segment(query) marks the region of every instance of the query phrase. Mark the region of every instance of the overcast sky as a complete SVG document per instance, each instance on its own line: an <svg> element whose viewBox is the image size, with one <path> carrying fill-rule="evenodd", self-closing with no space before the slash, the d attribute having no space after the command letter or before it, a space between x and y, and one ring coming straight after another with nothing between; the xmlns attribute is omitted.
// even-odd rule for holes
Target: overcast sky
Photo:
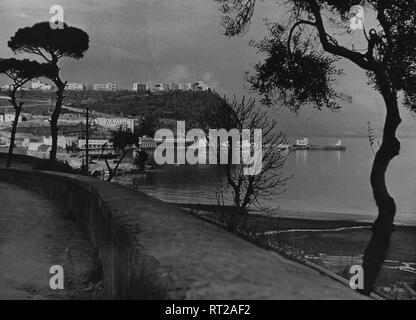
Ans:
<svg viewBox="0 0 416 320"><path fill-rule="evenodd" d="M259 3L249 32L242 37L229 39L223 36L219 25L220 17L217 3L212 0L23 0L0 0L0 57L9 57L13 55L7 47L7 41L13 34L19 28L50 19L49 8L53 5L59 4L64 8L65 22L85 30L90 35L90 48L83 59L76 61L66 60L62 63L64 80L89 83L115 82L124 88L131 88L133 82L145 81L162 82L170 81L187 82L202 80L211 83L220 93L240 95L247 92L244 88L244 71L250 69L250 65L259 59L254 49L248 47L248 43L251 38L260 39L266 34L262 19L267 16L274 18L282 16L285 12L284 8L276 4L276 0L267 0ZM382 99L366 84L366 80L361 70L348 62L340 62L346 73L338 84L345 93L353 97L353 104L347 105L341 113L322 112L318 114L306 112L298 116L286 115L280 116L291 121L284 121L286 126L303 126L306 120L312 126L324 123L345 129L366 126L366 121L370 119L376 128L381 125L384 116ZM356 33L346 40L348 45L359 37Z"/></svg>

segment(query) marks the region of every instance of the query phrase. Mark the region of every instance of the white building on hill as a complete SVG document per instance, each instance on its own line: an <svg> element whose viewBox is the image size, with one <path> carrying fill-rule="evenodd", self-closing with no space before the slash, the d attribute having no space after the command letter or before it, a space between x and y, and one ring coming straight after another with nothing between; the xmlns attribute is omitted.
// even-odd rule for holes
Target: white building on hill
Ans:
<svg viewBox="0 0 416 320"><path fill-rule="evenodd" d="M106 144L106 149L111 149L112 147L112 143L108 141L110 140L104 139L97 139L93 138L88 140L89 149L94 150L101 150L102 146ZM79 139L78 142L78 148L82 150L86 149L86 139Z"/></svg>
<svg viewBox="0 0 416 320"><path fill-rule="evenodd" d="M110 129L117 129L119 128L130 129L131 132L134 132L134 119L126 118L96 118L94 121L95 125L101 126Z"/></svg>
<svg viewBox="0 0 416 320"><path fill-rule="evenodd" d="M65 89L71 91L80 91L85 90L87 89L87 85L85 84L73 82L69 82L71 83L67 83Z"/></svg>
<svg viewBox="0 0 416 320"><path fill-rule="evenodd" d="M150 88L150 86L148 84L144 83L133 83L133 91L140 92L148 91Z"/></svg>
<svg viewBox="0 0 416 320"><path fill-rule="evenodd" d="M42 82L38 80L39 81L33 82L32 81L31 88L33 90L48 91L52 90L52 86Z"/></svg>
<svg viewBox="0 0 416 320"><path fill-rule="evenodd" d="M94 84L94 90L97 91L117 91L117 84L111 83L107 83L105 84Z"/></svg>
<svg viewBox="0 0 416 320"><path fill-rule="evenodd" d="M67 144L70 144L67 138L66 137L61 135L62 136L58 136L57 146L64 149L64 147L65 149ZM42 144L50 146L52 146L52 137L50 136L45 137L45 136L42 138L43 140Z"/></svg>
<svg viewBox="0 0 416 320"><path fill-rule="evenodd" d="M192 87L192 90L195 91L207 91L212 89L211 85L204 83L204 81L199 81L195 83L194 83Z"/></svg>
<svg viewBox="0 0 416 320"><path fill-rule="evenodd" d="M296 145L299 146L307 146L309 145L309 141L308 138L304 137L306 138L301 139L297 139L296 141Z"/></svg>
<svg viewBox="0 0 416 320"><path fill-rule="evenodd" d="M165 90L164 87L163 83L159 83L161 84L156 84L152 87L152 91L156 91L156 92L160 91L164 91Z"/></svg>

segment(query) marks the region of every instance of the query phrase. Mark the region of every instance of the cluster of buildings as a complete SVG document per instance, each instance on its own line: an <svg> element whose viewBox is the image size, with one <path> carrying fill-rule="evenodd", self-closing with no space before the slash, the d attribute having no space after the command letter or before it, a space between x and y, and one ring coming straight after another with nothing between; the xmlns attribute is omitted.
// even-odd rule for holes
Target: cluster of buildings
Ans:
<svg viewBox="0 0 416 320"><path fill-rule="evenodd" d="M86 146L86 139L75 136L62 136L58 136L57 146L58 146L57 158L61 160L66 160L74 167L80 167L82 163L83 155L82 153L85 152ZM43 159L49 158L51 148L52 144L52 140L50 136L42 136L44 137L31 139L27 138L16 140L16 145L20 146L27 149L26 154L35 157ZM88 140L89 150L91 155L101 155L103 146L104 146L104 154L114 153L112 143L108 141L108 137L102 136L93 136ZM69 148L80 151L71 154L66 151Z"/></svg>
<svg viewBox="0 0 416 320"><path fill-rule="evenodd" d="M91 156L105 154L114 154L112 143L109 141L111 134L111 130L115 130L121 127L127 128L134 131L134 119L124 118L94 118L91 124L94 126L100 126L109 130L104 130L97 131L91 128L89 140L88 139L89 152ZM57 143L58 149L57 159L67 161L70 165L76 168L80 166L84 158L87 142L84 136L77 134L69 134L67 135L59 135ZM15 141L16 147L22 148L27 155L43 159L49 158L52 142L51 136L40 136L28 137L24 135L26 137L17 137ZM0 147L8 147L10 140L8 136L0 135ZM10 114L6 114L6 119L9 125L11 120L14 119L14 115ZM85 123L85 118L78 117L70 120ZM69 119L61 119L64 121Z"/></svg>
<svg viewBox="0 0 416 320"><path fill-rule="evenodd" d="M132 90L136 92L143 92L148 91L155 92L178 91L208 91L213 90L212 86L202 81L198 81L193 83L177 83L173 82L152 84L151 82L141 82L133 83L133 87ZM66 84L65 89L69 91L82 91L86 90L103 91L117 91L119 88L116 83L97 83L92 86L82 83L70 82ZM55 89L53 85L38 81L32 81L30 88L20 88L20 90L47 91ZM12 85L0 85L0 90L7 91L11 89Z"/></svg>
<svg viewBox="0 0 416 320"><path fill-rule="evenodd" d="M55 87L50 84L45 83L40 81L33 81L30 87L21 87L17 90L22 91L31 91L29 90L36 91L50 91L54 89ZM0 86L0 90L3 91L8 91L13 89L13 85L9 84L4 85Z"/></svg>
<svg viewBox="0 0 416 320"><path fill-rule="evenodd" d="M71 83L67 83L65 89L67 90L74 91L78 91L87 90L88 88L88 86L87 85L82 83L70 82Z"/></svg>
<svg viewBox="0 0 416 320"><path fill-rule="evenodd" d="M92 153L101 153L102 146L105 144L105 148L108 152L112 152L112 145L108 142L111 132L120 128L129 129L132 133L139 120L131 118L114 117L92 117L90 125L91 136L89 140L89 148ZM51 145L52 145L52 138L43 136L31 138L16 138L16 146L26 149L28 155L40 158L48 158ZM80 138L78 134L60 135L57 143L59 150L62 154L66 153L67 147L83 152L86 148L86 138ZM87 124L85 114L75 113L63 113L58 121L59 125L66 125L70 126ZM22 115L20 115L19 124L25 126L30 126L49 125L49 116L25 114L24 116L26 121L22 121ZM9 127L14 119L15 114L11 112L0 113L0 126ZM0 146L8 146L10 139L0 134ZM101 127L101 130L97 130L97 127Z"/></svg>
<svg viewBox="0 0 416 320"><path fill-rule="evenodd" d="M111 83L107 83L105 84L94 84L94 91L117 91L118 87L117 84Z"/></svg>
<svg viewBox="0 0 416 320"><path fill-rule="evenodd" d="M31 83L31 89L33 90L48 91L52 90L52 85L44 83L40 81L36 81Z"/></svg>
<svg viewBox="0 0 416 320"><path fill-rule="evenodd" d="M201 81L198 81L194 83L173 83L175 82L163 83L152 84L149 82L139 82L133 84L133 91L139 92L148 91L154 92L165 91L207 91L212 90L212 86Z"/></svg>
<svg viewBox="0 0 416 320"><path fill-rule="evenodd" d="M212 86L201 81L198 81L194 83L176 83L172 82L166 83L159 83L153 84L149 82L141 82L133 83L133 87L132 90L136 92L144 92L149 91L153 92L174 91L207 91L212 90ZM103 83L101 84L94 84L92 88L95 91L117 91L119 87L114 83ZM87 85L79 83L68 83L66 89L75 91L78 90L87 90L89 89Z"/></svg>
<svg viewBox="0 0 416 320"><path fill-rule="evenodd" d="M115 130L119 128L127 129L131 131L131 132L135 132L134 131L135 120L130 118L110 118L98 117L93 120L93 124L109 129Z"/></svg>

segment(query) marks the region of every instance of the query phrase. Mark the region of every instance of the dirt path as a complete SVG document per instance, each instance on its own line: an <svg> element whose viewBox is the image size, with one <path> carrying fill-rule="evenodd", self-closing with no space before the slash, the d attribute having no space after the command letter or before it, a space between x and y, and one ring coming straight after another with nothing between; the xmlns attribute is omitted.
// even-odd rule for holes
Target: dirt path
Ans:
<svg viewBox="0 0 416 320"><path fill-rule="evenodd" d="M5 183L0 182L0 299L86 299L99 298L101 291L99 267L95 263L93 252L84 235L75 222L71 220L60 210L50 202L36 194ZM48 284L53 275L49 273L51 265L61 265L64 270L64 290L52 290Z"/></svg>

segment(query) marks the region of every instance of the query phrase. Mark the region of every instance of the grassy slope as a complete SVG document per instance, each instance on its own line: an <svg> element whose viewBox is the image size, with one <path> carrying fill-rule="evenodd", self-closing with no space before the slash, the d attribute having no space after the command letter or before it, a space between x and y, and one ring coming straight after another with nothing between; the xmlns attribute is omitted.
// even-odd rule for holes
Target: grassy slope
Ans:
<svg viewBox="0 0 416 320"><path fill-rule="evenodd" d="M78 108L84 108L88 107L93 110L120 116L163 118L178 120L183 120L190 122L197 117L202 106L217 103L220 98L217 94L210 92L185 92L177 91L160 94L141 94L128 91L108 92L86 91L66 91L64 104ZM24 99L47 100L54 97L53 92L24 91L19 93L19 97ZM53 106L47 106L43 107L26 107L25 112L40 113L47 112ZM1 100L0 105L8 105L7 100ZM34 102L25 102L26 106Z"/></svg>

